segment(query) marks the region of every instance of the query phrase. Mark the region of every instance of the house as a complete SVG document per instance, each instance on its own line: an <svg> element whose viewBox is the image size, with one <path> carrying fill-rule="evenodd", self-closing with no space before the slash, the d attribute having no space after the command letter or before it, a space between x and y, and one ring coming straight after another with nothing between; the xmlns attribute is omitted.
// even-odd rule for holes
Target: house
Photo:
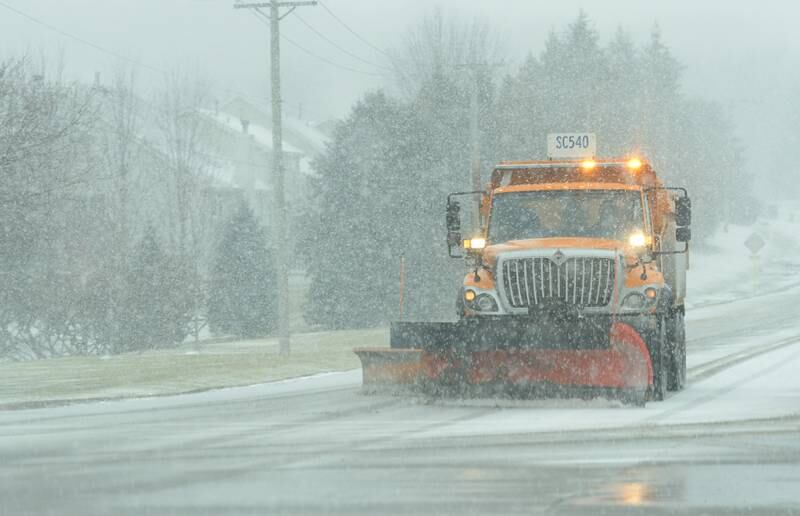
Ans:
<svg viewBox="0 0 800 516"><path fill-rule="evenodd" d="M153 225L171 252L192 254L200 275L206 276L221 227L237 209L242 200L247 201L269 235L274 204L272 184L272 139L270 116L254 103L238 98L212 109L194 109L165 112L163 107L132 96L127 99L96 85L100 104L99 137L102 142L104 169L100 174L108 179L96 183L91 192L85 191L82 195L93 196L95 205L102 206L111 225L125 224L129 245L140 238L146 226ZM310 164L315 155L324 150L327 137L301 121L286 117L283 150L286 206L290 214L299 215L307 202L308 180L313 173ZM127 108L135 119L130 133L121 132ZM122 214L119 207L123 190L127 197Z"/></svg>
<svg viewBox="0 0 800 516"><path fill-rule="evenodd" d="M219 193L228 192L224 197L231 198L230 191L238 191L249 203L259 219L268 230L271 225L274 196L272 171L273 155L273 146L270 114L251 101L238 97L212 110L198 110L206 124L202 133L210 155L214 156L213 186ZM308 181L313 173L311 162L316 155L324 151L328 137L308 124L291 117L283 117L284 198L290 218L288 235L293 236L291 215L301 214L308 199ZM223 211L231 208L219 207Z"/></svg>

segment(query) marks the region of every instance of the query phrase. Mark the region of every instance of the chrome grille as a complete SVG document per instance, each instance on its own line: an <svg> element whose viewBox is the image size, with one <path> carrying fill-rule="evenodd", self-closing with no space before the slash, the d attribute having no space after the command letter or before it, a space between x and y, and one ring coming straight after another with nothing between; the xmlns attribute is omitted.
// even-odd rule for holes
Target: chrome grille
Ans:
<svg viewBox="0 0 800 516"><path fill-rule="evenodd" d="M601 307L609 304L613 293L615 277L614 258L578 257L568 258L559 265L547 257L508 259L501 261L502 282L506 298L512 308L525 308L545 303L554 300L561 300L568 304L585 307Z"/></svg>

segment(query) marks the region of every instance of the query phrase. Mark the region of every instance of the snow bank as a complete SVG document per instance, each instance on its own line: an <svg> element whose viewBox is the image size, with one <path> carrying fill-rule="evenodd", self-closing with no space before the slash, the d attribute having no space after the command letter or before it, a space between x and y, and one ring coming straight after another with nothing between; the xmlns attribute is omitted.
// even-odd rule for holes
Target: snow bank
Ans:
<svg viewBox="0 0 800 516"><path fill-rule="evenodd" d="M799 282L795 272L800 270L800 207L797 203L785 203L778 206L778 215L774 220L762 219L754 226L741 226L731 225L727 228L721 228L708 241L704 242L702 250L690 252L690 267L687 280L688 290L686 303L689 308L730 301L783 289ZM762 237L766 243L760 254L756 265L744 243L748 237L755 233Z"/></svg>

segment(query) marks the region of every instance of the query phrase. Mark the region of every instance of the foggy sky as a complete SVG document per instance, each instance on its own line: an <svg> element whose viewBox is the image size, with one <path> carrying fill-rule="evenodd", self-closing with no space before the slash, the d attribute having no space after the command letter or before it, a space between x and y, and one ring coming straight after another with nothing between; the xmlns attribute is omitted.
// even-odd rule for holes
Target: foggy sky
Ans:
<svg viewBox="0 0 800 516"><path fill-rule="evenodd" d="M659 24L665 42L686 66L683 85L688 94L722 102L735 121L741 137L752 151L772 128L782 130L779 114L800 84L796 70L800 54L800 38L795 34L800 4L790 1L668 0L437 0L327 0L326 5L364 38L384 50L401 46L406 29L438 4L446 15L457 15L468 21L477 16L485 17L501 36L501 47L507 55L505 73L512 72L528 52L540 52L548 32L572 21L583 8L607 42L619 25L629 31L638 43L645 43L654 24ZM215 86L214 93L222 103L236 90L266 100L269 94L268 28L245 10L233 9L234 0L2 0L47 23L104 48L161 69L179 68L205 77ZM385 72L348 56L316 35L291 15L282 22L283 33L317 55L346 67L383 75L374 76L347 71L327 64L282 41L285 109L291 113L313 120L344 116L354 101L366 90L386 85ZM52 56L62 53L70 75L90 82L98 71L106 81L124 62L35 24L0 6L0 39L5 57L21 53ZM349 52L378 65L386 65L385 58L348 32L320 6L299 8L301 18ZM164 80L158 73L141 68L138 79L144 87L153 87Z"/></svg>

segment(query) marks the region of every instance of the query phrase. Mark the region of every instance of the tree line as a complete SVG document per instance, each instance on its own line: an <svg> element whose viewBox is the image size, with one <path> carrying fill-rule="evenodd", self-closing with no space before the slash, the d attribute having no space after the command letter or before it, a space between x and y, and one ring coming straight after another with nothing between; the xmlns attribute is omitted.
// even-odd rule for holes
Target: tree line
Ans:
<svg viewBox="0 0 800 516"><path fill-rule="evenodd" d="M267 237L244 200L227 202L235 208L219 216L213 186L215 164L198 110L209 102L196 80L175 75L147 101L136 90L135 74L121 70L109 86L90 86L65 80L57 71L22 58L0 61L0 359L20 360L74 354L109 354L175 345L207 324L216 333L253 336L269 334L274 320L272 299L254 294L272 281Z"/></svg>
<svg viewBox="0 0 800 516"><path fill-rule="evenodd" d="M338 328L386 324L400 315L400 266L405 264L404 315L413 319L453 319L462 264L446 257L444 203L448 192L470 190L469 100L472 87L478 87L483 180L498 160L544 159L548 132L593 132L598 134L599 156L643 155L650 160L667 183L688 187L696 203L695 238L702 239L722 221L747 222L759 208L747 189L750 181L739 143L719 104L690 97L681 91L683 66L671 53L656 26L645 45L639 45L621 28L604 45L588 17L583 13L561 30L550 33L540 54L530 53L518 69L501 76L492 68L492 33L484 25L461 31L437 13L411 32L404 49L396 55L400 95L379 91L366 94L338 127L325 153L316 161L317 177L309 209L305 248L312 288L306 308L306 319L322 326ZM459 63L466 59L486 65L471 67L477 77L466 75Z"/></svg>
<svg viewBox="0 0 800 516"><path fill-rule="evenodd" d="M400 275L404 275L403 316L412 319L452 319L463 264L446 256L444 206L447 193L470 189L470 97L476 87L483 180L498 160L543 158L547 132L597 132L601 156L639 153L651 160L667 182L688 187L695 201L696 239L709 234L721 222L745 222L757 212L740 146L719 104L687 96L681 89L683 65L672 55L657 28L642 46L621 29L604 42L585 14L547 37L543 51L530 55L516 68L502 73L492 65L503 58L490 28L481 22L461 26L436 12L412 29L392 58L396 74L386 91L367 92L337 126L325 151L317 159L307 202L297 211L298 245L311 284L303 312L308 323L325 329L382 325L400 316ZM270 240L243 199L225 201L236 208L221 212L213 184L219 164L199 111L211 101L200 82L176 75L146 101L137 91L135 74L121 71L108 86L76 84L25 59L0 62L0 359L29 359L71 354L119 353L175 345L209 327L212 333L250 337L270 334L274 326L275 305Z"/></svg>

